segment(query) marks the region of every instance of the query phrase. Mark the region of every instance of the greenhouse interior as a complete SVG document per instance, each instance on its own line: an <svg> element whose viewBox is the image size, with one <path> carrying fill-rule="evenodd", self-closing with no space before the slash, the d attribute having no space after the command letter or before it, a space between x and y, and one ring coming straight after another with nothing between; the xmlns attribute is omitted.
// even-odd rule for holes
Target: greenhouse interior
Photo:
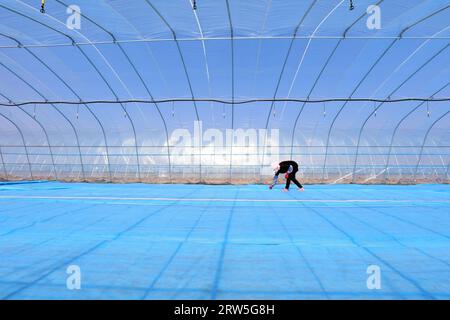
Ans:
<svg viewBox="0 0 450 320"><path fill-rule="evenodd" d="M271 178L270 162L293 158L300 162L302 179L311 183L449 183L450 166L449 63L448 1L379 1L370 9L371 1L355 1L355 9L349 10L348 1L197 1L193 11L193 1L79 1L74 5L61 1L46 1L44 14L34 0L22 1L4 1L0 2L1 102L0 124L1 180L41 180L174 183L261 183ZM379 26L367 12L380 15Z"/></svg>
<svg viewBox="0 0 450 320"><path fill-rule="evenodd" d="M21 0L0 0L0 300L119 299L193 300L412 299L450 299L450 4L448 0Z"/></svg>

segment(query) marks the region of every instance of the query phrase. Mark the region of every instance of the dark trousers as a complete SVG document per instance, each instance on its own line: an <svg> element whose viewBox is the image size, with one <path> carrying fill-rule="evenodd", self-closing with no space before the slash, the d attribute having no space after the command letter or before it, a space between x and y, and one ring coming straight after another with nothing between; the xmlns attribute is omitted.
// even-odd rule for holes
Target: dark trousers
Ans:
<svg viewBox="0 0 450 320"><path fill-rule="evenodd" d="M299 188L303 188L303 187L300 183L296 178L295 176L298 171L298 169L296 170L294 169L289 175L287 180L286 181L285 189L289 189L290 183L291 181L295 183Z"/></svg>

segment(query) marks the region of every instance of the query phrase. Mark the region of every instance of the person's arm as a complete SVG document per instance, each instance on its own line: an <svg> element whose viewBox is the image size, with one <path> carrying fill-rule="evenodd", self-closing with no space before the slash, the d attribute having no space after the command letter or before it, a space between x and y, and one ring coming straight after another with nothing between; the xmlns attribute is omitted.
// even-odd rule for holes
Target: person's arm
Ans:
<svg viewBox="0 0 450 320"><path fill-rule="evenodd" d="M273 178L273 179L272 183L269 188L272 189L277 183L278 181L279 169L275 174Z"/></svg>

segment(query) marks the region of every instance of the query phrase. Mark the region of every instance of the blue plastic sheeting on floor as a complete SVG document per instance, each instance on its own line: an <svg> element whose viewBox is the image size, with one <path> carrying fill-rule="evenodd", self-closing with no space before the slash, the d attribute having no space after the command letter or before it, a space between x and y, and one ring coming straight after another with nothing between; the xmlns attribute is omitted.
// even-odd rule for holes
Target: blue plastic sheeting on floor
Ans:
<svg viewBox="0 0 450 320"><path fill-rule="evenodd" d="M299 192L293 187L289 193L282 193L281 188L270 190L264 186L161 185L128 184L82 184L47 182L0 185L0 298L8 299L450 299L450 185L391 186L343 185L326 185L306 186L306 192ZM72 265L79 266L81 290L69 290L67 268ZM369 289L367 283L372 284L378 273L366 273L372 264L379 268L380 289Z"/></svg>

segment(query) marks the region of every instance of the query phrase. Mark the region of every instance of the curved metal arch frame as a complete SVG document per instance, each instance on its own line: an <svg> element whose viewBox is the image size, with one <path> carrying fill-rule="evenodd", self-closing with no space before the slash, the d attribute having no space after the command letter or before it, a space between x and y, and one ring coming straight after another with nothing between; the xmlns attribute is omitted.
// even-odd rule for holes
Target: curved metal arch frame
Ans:
<svg viewBox="0 0 450 320"><path fill-rule="evenodd" d="M353 170L352 177L352 181L354 184L355 180L355 172L357 164L358 156L362 133L365 127L365 126L375 112L376 113L383 105L383 103L380 103L367 117L363 123L361 127L359 132L355 155ZM418 73L427 65L439 55L446 49L447 49L449 45L448 43L445 47L440 50L417 69L409 76L388 95L390 96L393 94L397 91L406 83Z"/></svg>
<svg viewBox="0 0 450 320"><path fill-rule="evenodd" d="M200 40L202 44L203 54L204 59L205 63L205 71L207 79L209 96L212 96L210 77L209 66L208 62L207 53L205 42L203 39L204 37L203 29L201 25L199 15L195 9L194 11L194 6L195 0L187 0L190 4L191 5L193 14L197 23L197 26L202 40ZM211 109L213 108L213 104L211 102L210 105Z"/></svg>
<svg viewBox="0 0 450 320"><path fill-rule="evenodd" d="M59 114L67 121L73 130L77 142L80 161L82 173L83 180L85 180L85 176L84 165L82 158L81 147L80 149L79 138L78 133L75 127L68 117L57 108L54 104L50 104L57 112ZM13 70L1 62L0 61L0 65L6 69L7 70L24 83L37 94L47 102L47 98L38 91L32 84L27 81Z"/></svg>
<svg viewBox="0 0 450 320"><path fill-rule="evenodd" d="M252 82L253 84L252 91L251 91L254 95L256 86L257 78L258 73L259 75L260 64L260 60L262 45L262 38L260 35L257 40L258 40L258 47L256 56L255 69ZM267 22L269 12L272 5L272 0L267 0L266 8L265 10L263 23L261 27L261 31L258 33L261 34L265 30Z"/></svg>
<svg viewBox="0 0 450 320"><path fill-rule="evenodd" d="M443 32L450 29L450 26L446 26L446 27L435 33L427 39L424 41L410 54L398 64L396 68L392 70L389 74L381 83L372 93L370 97L375 97L381 88L385 87L385 86L395 73L396 73L409 61L410 61L413 56L428 44L431 40L435 40L438 35ZM400 38L403 39L405 38Z"/></svg>
<svg viewBox="0 0 450 320"><path fill-rule="evenodd" d="M114 91L109 83L93 62L80 46L76 43L74 39L69 35L42 22L35 19L27 15L21 13L13 9L4 6L0 4L0 7L19 15L30 20L39 24L57 33L70 40L71 44L78 49L101 78L107 86L118 102L119 99L115 91ZM135 149L137 164L138 179L141 181L140 165L139 160L138 150L137 143L137 137L135 128L134 123L131 118L126 108L125 108L121 102L120 105L129 121L132 128L133 133L135 142ZM85 179L84 174L84 168L83 171L83 179ZM81 156L81 150L80 152L80 158Z"/></svg>
<svg viewBox="0 0 450 320"><path fill-rule="evenodd" d="M424 104L427 102L425 101L421 102L417 106L412 109L402 118L399 121L394 129L393 133L391 137L386 164L384 170L384 181L386 182L388 178L388 169L394 141L397 131L402 123L413 113L418 109ZM444 86L440 88L440 89L433 93L432 97L437 94L448 86L450 85L450 81Z"/></svg>
<svg viewBox="0 0 450 320"><path fill-rule="evenodd" d="M331 132L338 117L342 111L348 103L349 102L345 102L338 111L332 121L329 128L327 136L327 141L325 145L325 149L324 162L322 169L322 182L325 178L325 173L326 165L328 154L329 144L330 140ZM353 95L368 76L392 47L396 41L397 40L394 40L377 59L375 62L368 71L358 83L356 87L352 92L350 95L351 98Z"/></svg>
<svg viewBox="0 0 450 320"><path fill-rule="evenodd" d="M421 147L417 164L416 164L414 173L413 178L414 181L417 182L417 174L418 168L422 159L423 151L425 147L425 144L429 134L435 125L441 120L449 114L450 114L450 110L449 110L442 115L433 122L427 131L424 137ZM447 172L448 174L448 170L447 168Z"/></svg>
<svg viewBox="0 0 450 320"><path fill-rule="evenodd" d="M235 53L234 46L234 30L232 21L230 5L228 0L225 0L226 4L228 20L230 31L230 35L231 57L231 97L232 101L231 106L231 129L234 130L234 110L235 106L234 102L235 98L235 65L234 60L235 62L234 51ZM232 140L230 147L230 153L229 176L229 183L232 184L232 160L233 154L234 134Z"/></svg>
<svg viewBox="0 0 450 320"><path fill-rule="evenodd" d="M62 77L58 74L52 68L36 55L28 48L23 48L29 53L44 66L68 88L80 101L82 101L81 97L74 90L66 81L62 79ZM103 125L100 120L87 104L83 104L88 111L93 117L99 125L103 135L103 137L105 141L105 146L107 162L108 169L109 173L109 178L111 182L112 180L110 166L110 159L107 140L106 134Z"/></svg>
<svg viewBox="0 0 450 320"><path fill-rule="evenodd" d="M4 159L3 154L2 148L0 144L0 159L2 163L3 171L5 178L6 179L8 179L8 175Z"/></svg>
<svg viewBox="0 0 450 320"><path fill-rule="evenodd" d="M205 70L207 78L208 86L208 91L210 96L212 95L210 77L208 61L207 57L205 41L201 40L203 52L203 55L205 63ZM188 0L192 8L193 13L196 20L199 31L202 38L204 38L203 30L201 25L200 22L199 14L194 9L194 1L190 0ZM212 112L213 106L213 102L210 102L210 107ZM213 118L214 120L214 115Z"/></svg>
<svg viewBox="0 0 450 320"><path fill-rule="evenodd" d="M117 40L116 36L110 31L98 23L93 19L80 12L78 12L81 16L92 23L103 31L111 37L113 43L117 45L127 60L138 77L141 83L152 100L154 100L153 93L152 95L151 91L148 86L143 79L142 76L121 44ZM154 103L157 111L163 123L164 128L166 136L167 144L167 152L169 167L169 180L172 181L171 168L171 158L169 144L169 138L167 124L157 103ZM68 7L68 5L60 0L54 0L63 6Z"/></svg>
<svg viewBox="0 0 450 320"><path fill-rule="evenodd" d="M324 72L343 40L347 38L347 34L353 26L354 26L362 19L367 15L364 13L358 17L352 24L345 29L342 36L338 41L322 67L311 88L307 95L307 99L309 99L317 84L321 78ZM298 122L300 117L303 112L306 102L304 102L301 107L297 116L292 130L291 141L291 158L292 158L294 143L295 132L297 127ZM381 0L375 4L378 6L385 1Z"/></svg>
<svg viewBox="0 0 450 320"><path fill-rule="evenodd" d="M302 16L299 22L294 30L294 32L291 38L290 44L286 53L279 76L277 82L273 96L273 99L275 99L277 95L286 66L292 50L293 45L296 39L297 34L300 27L311 11L318 0L313 0L306 11L305 12ZM270 116L272 112L275 102L272 102L269 111L268 115L266 119L266 127L265 125L266 130L267 130L270 120Z"/></svg>
<svg viewBox="0 0 450 320"><path fill-rule="evenodd" d="M154 104L155 106L159 115L163 121L163 124L166 136L167 146L167 153L169 168L169 179L172 183L171 163L171 159L169 142L169 138L167 125L165 120L159 107L155 102ZM128 55L123 48L121 44L117 43L118 46L126 58L126 59L130 64L143 85L147 92L150 96L152 100L154 99L147 85L144 81L142 77Z"/></svg>
<svg viewBox="0 0 450 320"><path fill-rule="evenodd" d="M81 97L76 93L70 85L47 64L28 48L24 47L22 43L17 39L13 37L0 32L0 35L10 39L16 43L18 48L22 48L26 50L30 55L40 63L54 75L65 86L81 101L82 101ZM109 176L111 182L111 178L110 161L108 147L107 140L104 128L100 120L99 119L87 104L83 104L99 125L102 131L105 142L106 153L107 159L107 163L109 170ZM48 143L50 148L49 138L47 138ZM55 173L55 177L57 177L56 172ZM53 153L52 156L53 159Z"/></svg>
<svg viewBox="0 0 450 320"><path fill-rule="evenodd" d="M124 113L125 113L126 117L129 121L132 128L132 129L135 142L134 148L135 146L135 154L137 162L137 167L138 179L141 181L140 163L139 158L137 143L137 138L135 126L127 110L121 102L119 104ZM77 48L82 54L89 63L107 86L117 101L119 101L119 98L114 90L101 72L85 52L78 46L76 46Z"/></svg>
<svg viewBox="0 0 450 320"><path fill-rule="evenodd" d="M398 40L402 39L404 33L413 27L417 25L431 17L445 10L450 7L450 4L444 7L435 11L411 24L406 27L400 32L398 37L394 39L377 59L372 65L369 69L360 80L356 86L353 90L349 97L351 98L365 80L373 70L395 44L396 44ZM325 178L325 172L326 164L328 156L329 143L332 130L337 119L345 107L349 102L345 102L338 111L332 121L327 135L327 142L325 146L325 151L324 162L322 170L322 182Z"/></svg>
<svg viewBox="0 0 450 320"><path fill-rule="evenodd" d="M31 163L29 157L28 147L27 147L25 139L22 131L18 125L13 121L6 116L4 114L0 113L0 117L2 117L13 125L18 131L21 137L24 147L27 161L29 169L30 175L31 180L34 180L33 171L32 173ZM5 163L3 161L3 163L5 167Z"/></svg>
<svg viewBox="0 0 450 320"><path fill-rule="evenodd" d="M3 156L3 152L1 146L0 147L0 159L2 163L3 170L5 178L6 179L8 179L8 174L6 168L6 167Z"/></svg>
<svg viewBox="0 0 450 320"><path fill-rule="evenodd" d="M173 41L175 42L179 56L181 61L188 85L191 96L194 101L193 102L197 121L200 121L197 105L195 101L195 96L193 90L192 84L190 78L186 65L182 51L175 31L172 27L164 17L157 9L150 0L144 0L158 16L161 20L171 32L173 37ZM200 182L203 182L202 173L202 145L199 146L200 150L199 155L200 155L199 168L200 176L199 178Z"/></svg>
<svg viewBox="0 0 450 320"><path fill-rule="evenodd" d="M321 27L324 22L340 7L345 0L341 0L338 4L336 4L320 22L314 30L309 38L305 49L300 60L293 78L290 85L287 95L288 99L290 96L293 88L297 79L300 69L302 66L310 45L311 44L314 37ZM283 108L285 108L285 104Z"/></svg>
<svg viewBox="0 0 450 320"><path fill-rule="evenodd" d="M447 180L449 178L450 168L450 161L449 162L446 170L446 174Z"/></svg>
<svg viewBox="0 0 450 320"><path fill-rule="evenodd" d="M301 18L295 29L293 34L287 51L283 63L277 82L273 96L273 99L275 99L278 92L285 69L288 60L299 29L302 24L309 14L318 0L313 0ZM264 165L266 144L267 138L267 131L269 126L270 118L273 109L276 101L272 101L266 120L265 126L265 130L263 148L263 153L261 161L261 167Z"/></svg>
<svg viewBox="0 0 450 320"><path fill-rule="evenodd" d="M51 146L49 137L47 131L40 121L34 117L29 114L24 108L20 106L15 106L20 110L26 114L30 119L38 124L38 125L42 130L46 138L48 147L49 149L54 175L56 180L58 179L57 172L55 165L54 156L52 150L52 146ZM11 103L14 103L10 98L6 96L1 92L0 91L0 95Z"/></svg>
<svg viewBox="0 0 450 320"><path fill-rule="evenodd" d="M111 182L112 180L110 166L110 159L107 140L106 133L104 129L103 125L100 120L87 104L83 104L88 111L93 117L99 125L102 132L103 137L105 141L105 147L107 162L108 169L109 173L109 178ZM43 65L56 77L57 77L81 102L82 100L78 93L76 93L72 87L58 74L47 64L41 59L34 54L29 48L23 48L28 52L37 60Z"/></svg>
<svg viewBox="0 0 450 320"><path fill-rule="evenodd" d="M52 150L52 146L51 146L49 137L47 131L40 121L34 117L31 116L23 107L19 106L17 106L17 107L30 117L30 118L38 124L44 133L46 137L47 142L51 158L53 168L56 181L58 179L57 172L54 160L54 156ZM0 36L2 36L14 41L18 45L16 46L21 47L22 44L16 39L10 36L6 35L1 32L0 31ZM0 96L4 97L6 99L11 103L14 103L11 99L0 92Z"/></svg>

